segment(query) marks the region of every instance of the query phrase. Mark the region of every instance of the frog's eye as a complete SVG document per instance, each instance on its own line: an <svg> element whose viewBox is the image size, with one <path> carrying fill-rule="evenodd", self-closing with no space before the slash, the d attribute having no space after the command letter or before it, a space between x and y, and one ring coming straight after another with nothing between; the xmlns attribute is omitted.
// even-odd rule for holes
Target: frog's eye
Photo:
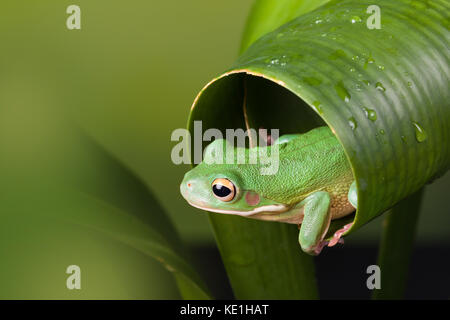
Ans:
<svg viewBox="0 0 450 320"><path fill-rule="evenodd" d="M212 186L212 190L215 197L222 201L227 202L232 201L235 196L236 190L234 185L230 180L223 178L218 178L213 181Z"/></svg>

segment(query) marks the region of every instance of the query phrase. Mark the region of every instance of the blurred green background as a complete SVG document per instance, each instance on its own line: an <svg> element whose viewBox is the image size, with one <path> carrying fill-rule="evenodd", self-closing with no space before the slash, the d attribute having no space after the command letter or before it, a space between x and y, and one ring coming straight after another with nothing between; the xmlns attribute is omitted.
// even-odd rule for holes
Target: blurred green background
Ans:
<svg viewBox="0 0 450 320"><path fill-rule="evenodd" d="M65 180L65 175L55 169L62 163L74 170L69 177L88 175L95 171L85 171L85 151L79 151L74 133L78 128L137 175L153 193L170 217L184 242L191 246L214 246L214 236L204 213L187 205L179 193L179 184L188 165L175 166L171 161L170 153L175 143L169 140L173 129L185 127L190 106L203 85L230 66L237 56L241 35L252 0L209 1L205 0L177 1L132 0L124 2L78 0L74 1L50 0L41 1L5 0L0 3L0 35L1 43L0 66L0 189L13 195L26 184L46 183L49 175ZM43 207L28 204L28 193L17 199L0 202L1 230L1 280L0 298L100 298L169 298L178 297L175 285L169 273L153 260L83 229L63 226L41 218ZM418 241L422 244L449 244L450 206L447 200L450 193L450 173L427 187L420 220ZM64 270L74 259L92 266L92 279L98 279L91 291L69 292L64 287ZM369 245L378 241L382 218L377 220L348 237L347 245ZM72 3L81 7L81 30L67 30L66 25L66 7ZM52 246L69 248L67 254L50 254ZM47 274L36 274L36 262ZM55 276L62 285L53 291ZM54 196L46 194L44 198L51 202ZM34 289L24 292L31 282ZM76 246L70 239L81 239ZM94 183L87 176L85 183ZM63 204L59 212L64 215Z"/></svg>

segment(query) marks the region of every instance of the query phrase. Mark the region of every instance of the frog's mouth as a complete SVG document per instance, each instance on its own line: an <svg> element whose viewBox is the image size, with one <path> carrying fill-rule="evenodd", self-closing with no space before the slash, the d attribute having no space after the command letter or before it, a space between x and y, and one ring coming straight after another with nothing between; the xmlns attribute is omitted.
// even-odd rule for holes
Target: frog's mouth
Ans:
<svg viewBox="0 0 450 320"><path fill-rule="evenodd" d="M244 216L250 216L261 213L276 214L284 212L288 210L289 206L281 204L268 205L255 208L249 211L243 211L231 210L211 208L205 206L201 206L188 201L191 206L207 211L217 213Z"/></svg>

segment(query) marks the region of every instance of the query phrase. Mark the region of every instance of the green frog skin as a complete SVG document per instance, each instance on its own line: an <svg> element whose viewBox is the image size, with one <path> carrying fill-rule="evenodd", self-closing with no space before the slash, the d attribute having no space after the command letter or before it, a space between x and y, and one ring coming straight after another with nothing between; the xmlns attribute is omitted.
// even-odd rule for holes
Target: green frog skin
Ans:
<svg viewBox="0 0 450 320"><path fill-rule="evenodd" d="M339 242L341 235L350 228L351 224L336 232L331 241L324 241L331 220L341 218L355 211L357 204L357 192L352 171L341 145L328 127L320 127L303 134L282 135L272 146L257 147L250 149L244 148L246 163L240 163L236 160L238 148L234 148L234 162L221 164L213 163L212 158L217 149L225 152L228 142L222 139L215 140L206 148L203 162L185 174L184 178L180 186L181 193L191 206L215 213L238 215L259 220L282 222L301 225L298 240L303 252L317 256L325 245L332 246ZM274 147L278 147L278 171L271 175L262 175L260 169L265 165L258 162L253 164L249 163L250 152L257 150L271 153Z"/></svg>

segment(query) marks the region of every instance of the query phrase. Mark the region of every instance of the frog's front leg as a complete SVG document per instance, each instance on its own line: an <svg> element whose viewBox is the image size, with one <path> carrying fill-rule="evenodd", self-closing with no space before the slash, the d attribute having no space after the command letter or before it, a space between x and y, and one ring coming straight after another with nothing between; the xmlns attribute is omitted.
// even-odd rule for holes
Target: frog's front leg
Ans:
<svg viewBox="0 0 450 320"><path fill-rule="evenodd" d="M328 230L331 219L330 205L331 199L329 193L324 191L319 191L312 194L298 204L303 207L303 213L304 215L299 234L299 242L302 249L305 252L312 255L318 255L324 246L323 240Z"/></svg>

